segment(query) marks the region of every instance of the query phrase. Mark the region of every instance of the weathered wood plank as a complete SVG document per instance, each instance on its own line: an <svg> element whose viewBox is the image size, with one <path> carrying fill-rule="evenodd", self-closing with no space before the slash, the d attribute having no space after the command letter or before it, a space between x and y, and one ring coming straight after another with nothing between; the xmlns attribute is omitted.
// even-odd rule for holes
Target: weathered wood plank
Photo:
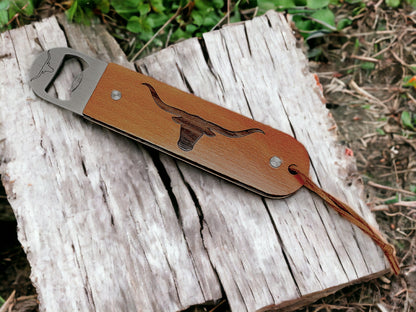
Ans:
<svg viewBox="0 0 416 312"><path fill-rule="evenodd" d="M233 311L251 311L299 306L346 285L385 273L387 266L382 253L369 238L325 206L320 199L303 190L284 200L264 200L258 196L164 155L150 155L143 147L36 98L27 86L28 70L36 54L45 49L68 45L89 55L133 68L115 42L101 26L86 27L69 24L61 18L62 32L55 19L51 19L2 34L0 39L0 71L9 73L0 77L0 138L4 138L1 154L1 176L19 225L19 239L26 251L32 268L32 279L38 291L42 310L55 311L64 306L69 310L111 310L174 311L221 298L223 289ZM321 95L313 77L308 71L306 58L296 47L290 28L282 15L270 11L266 16L204 35L203 40L191 39L163 50L136 63L142 72L170 84L296 136L308 148L313 166L311 174L327 190L348 202L374 224L372 214L359 197L361 185L349 176L353 163L336 143L336 135L328 130L333 123L320 99ZM53 87L59 96L64 97L78 65L73 63Z"/></svg>
<svg viewBox="0 0 416 312"><path fill-rule="evenodd" d="M38 291L42 310L57 311L64 307L69 310L113 310L176 311L198 303L220 298L221 292L213 270L205 255L206 265L197 269L204 282L199 282L189 249L176 216L173 204L148 153L131 141L87 123L80 118L37 99L27 87L27 74L34 57L42 50L67 45L65 36L54 18L46 21L3 34L0 45L6 49L3 53L11 56L1 60L1 65L8 74L7 79L2 79L2 131L4 138L2 177L19 224L19 238L27 252L32 268L32 279ZM95 37L86 28L72 33L81 44L72 43L74 47L93 56L99 49L101 58L127 63L120 58L121 50L108 49L110 38L101 28ZM55 85L57 93L64 92L63 86Z"/></svg>

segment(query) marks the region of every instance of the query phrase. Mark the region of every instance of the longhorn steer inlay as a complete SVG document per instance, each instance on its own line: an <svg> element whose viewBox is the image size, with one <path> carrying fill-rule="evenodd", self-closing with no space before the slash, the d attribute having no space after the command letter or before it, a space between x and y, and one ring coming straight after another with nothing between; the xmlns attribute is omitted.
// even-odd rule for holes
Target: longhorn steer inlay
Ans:
<svg viewBox="0 0 416 312"><path fill-rule="evenodd" d="M154 101L161 109L173 115L172 120L180 125L180 137L177 144L180 149L184 151L191 151L200 138L205 134L209 137L214 137L217 133L230 138L240 138L255 133L265 134L264 131L258 128L254 128L237 131L228 130L216 124L206 120L196 115L191 114L178 108L169 105L162 101L154 88L149 83L141 83L149 88Z"/></svg>

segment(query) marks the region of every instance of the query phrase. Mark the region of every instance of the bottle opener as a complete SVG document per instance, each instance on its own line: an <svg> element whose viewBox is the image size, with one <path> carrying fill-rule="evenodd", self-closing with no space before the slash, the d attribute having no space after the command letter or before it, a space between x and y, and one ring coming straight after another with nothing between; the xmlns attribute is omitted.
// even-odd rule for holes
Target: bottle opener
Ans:
<svg viewBox="0 0 416 312"><path fill-rule="evenodd" d="M90 57L69 48L56 48L42 52L32 66L30 74L30 84L35 94L45 100L78 114L91 121L191 164L266 197L281 198L288 196L304 186L319 196L344 217L359 227L366 233L381 247L390 263L393 271L398 274L399 268L394 249L382 236L379 231L371 226L349 206L319 188L309 177L309 156L303 145L291 136L261 123L182 91L154 79L113 63L107 63ZM77 58L83 65L83 70L72 83L70 100L60 100L47 92L67 58Z"/></svg>

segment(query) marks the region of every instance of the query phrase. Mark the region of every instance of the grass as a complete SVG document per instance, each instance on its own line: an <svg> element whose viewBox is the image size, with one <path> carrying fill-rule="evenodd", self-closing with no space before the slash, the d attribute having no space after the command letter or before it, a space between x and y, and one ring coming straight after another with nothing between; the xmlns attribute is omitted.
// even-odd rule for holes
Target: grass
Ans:
<svg viewBox="0 0 416 312"><path fill-rule="evenodd" d="M397 277L388 275L380 279L346 288L307 307L301 311L415 311L416 273L416 129L416 56L416 17L411 6L405 2L396 0L367 2L359 1L257 1L255 5L246 1L215 1L213 6L204 1L153 1L133 8L122 4L135 1L1 1L0 6L0 24L3 29L20 26L51 14L66 12L67 16L77 22L106 24L130 58L134 59L178 41L217 28L226 23L249 19L269 9L289 11L297 28L297 38L310 58L310 68L317 73L323 86L328 105L337 123L342 143L352 150L357 161L358 170L366 185L366 201L376 216L381 228L395 246L402 266L402 273ZM206 311L229 311L227 301L221 301L217 306L205 307ZM1 294L5 298L11 293L10 289ZM2 260L12 258L7 254L2 254ZM189 311L204 311L201 307ZM13 274L22 274L20 269ZM19 295L30 295L21 291Z"/></svg>

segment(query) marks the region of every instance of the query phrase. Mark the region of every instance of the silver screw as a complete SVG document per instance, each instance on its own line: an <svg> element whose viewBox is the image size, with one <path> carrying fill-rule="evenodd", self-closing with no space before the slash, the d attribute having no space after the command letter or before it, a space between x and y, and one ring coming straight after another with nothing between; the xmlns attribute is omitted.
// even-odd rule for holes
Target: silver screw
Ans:
<svg viewBox="0 0 416 312"><path fill-rule="evenodd" d="M281 166L282 162L282 160L278 157L276 156L272 156L274 157L271 157L269 162L271 167L273 168L277 168Z"/></svg>
<svg viewBox="0 0 416 312"><path fill-rule="evenodd" d="M121 99L121 92L117 90L113 90L111 93L111 96L113 100L117 100L116 101Z"/></svg>

